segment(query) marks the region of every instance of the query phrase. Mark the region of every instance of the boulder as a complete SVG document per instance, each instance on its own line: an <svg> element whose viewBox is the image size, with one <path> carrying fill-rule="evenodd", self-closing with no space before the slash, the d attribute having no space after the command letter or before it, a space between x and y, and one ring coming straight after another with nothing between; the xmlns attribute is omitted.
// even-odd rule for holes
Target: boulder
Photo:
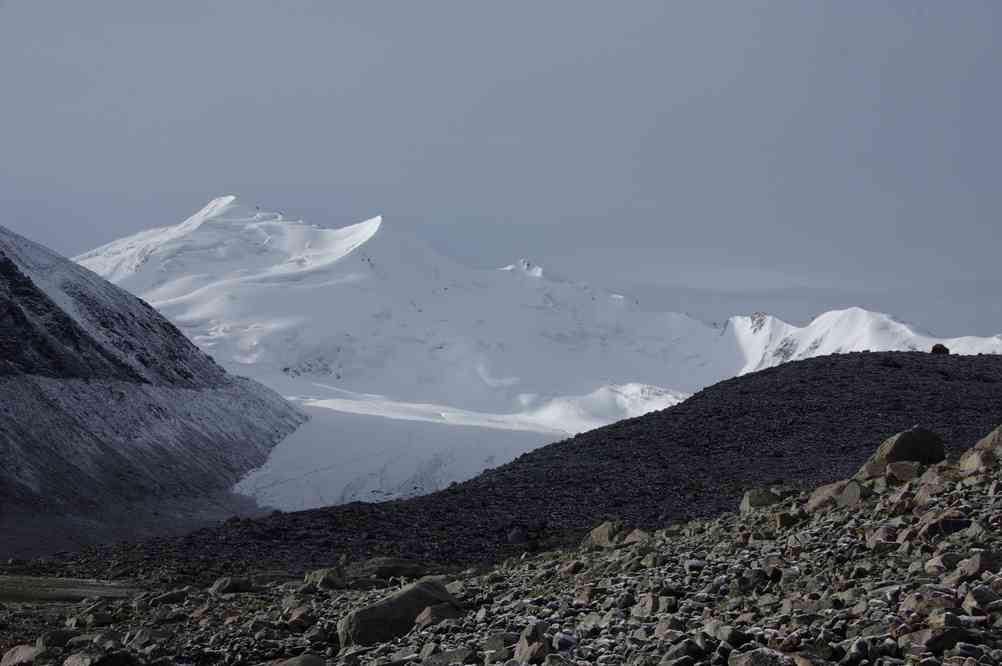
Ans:
<svg viewBox="0 0 1002 666"><path fill-rule="evenodd" d="M776 504L781 501L781 497L768 488L758 488L747 491L744 495L739 508L741 514L747 514L755 510Z"/></svg>
<svg viewBox="0 0 1002 666"><path fill-rule="evenodd" d="M958 462L958 468L961 473L966 476L977 474L981 474L993 470L998 464L998 459L994 451L990 450L980 450L975 448L967 451L963 454Z"/></svg>
<svg viewBox="0 0 1002 666"><path fill-rule="evenodd" d="M910 461L926 464L934 464L945 459L945 450L941 438L930 430L916 426L910 429L897 434L884 441L857 473L854 478L861 479L867 479L886 475L887 464L898 461Z"/></svg>
<svg viewBox="0 0 1002 666"><path fill-rule="evenodd" d="M363 578L372 578L387 579L395 577L410 578L419 578L428 574L429 570L425 565L410 559L394 557L377 557L352 565L349 569L349 573L352 577Z"/></svg>
<svg viewBox="0 0 1002 666"><path fill-rule="evenodd" d="M937 355L950 355L950 349L942 343L937 343L932 346L930 353Z"/></svg>
<svg viewBox="0 0 1002 666"><path fill-rule="evenodd" d="M542 663L550 651L549 642L545 637L546 624L542 622L531 622L523 631L515 648L514 659L522 664L537 664Z"/></svg>
<svg viewBox="0 0 1002 666"><path fill-rule="evenodd" d="M994 551L983 551L975 553L969 557L957 563L955 578L957 583L972 580L981 576L984 572L997 571L1002 568L1002 553Z"/></svg>
<svg viewBox="0 0 1002 666"><path fill-rule="evenodd" d="M837 499L846 485L846 481L840 481L818 487L810 495L805 510L811 513L828 509L834 507L837 503Z"/></svg>
<svg viewBox="0 0 1002 666"><path fill-rule="evenodd" d="M965 597L962 607L968 616L979 615L989 615L989 608L996 608L998 603L1002 597L988 586L982 585L978 585L969 591Z"/></svg>
<svg viewBox="0 0 1002 666"><path fill-rule="evenodd" d="M866 499L874 495L874 491L855 480L849 480L844 486L836 498L837 505L841 508L852 508L857 506Z"/></svg>
<svg viewBox="0 0 1002 666"><path fill-rule="evenodd" d="M918 524L919 530L919 536L925 539L930 539L938 537L944 537L970 527L971 521L964 513L956 509L944 509L946 510L928 512L921 517Z"/></svg>
<svg viewBox="0 0 1002 666"><path fill-rule="evenodd" d="M209 588L209 592L213 594L232 594L253 592L255 588L249 579L234 577L224 577L216 580L213 585Z"/></svg>
<svg viewBox="0 0 1002 666"><path fill-rule="evenodd" d="M634 528L622 541L622 545L629 545L643 543L650 541L652 539L652 535L648 532L638 528Z"/></svg>
<svg viewBox="0 0 1002 666"><path fill-rule="evenodd" d="M317 589L326 591L344 589L348 586L343 570L337 567L315 570L307 573L304 578L304 583Z"/></svg>
<svg viewBox="0 0 1002 666"><path fill-rule="evenodd" d="M520 638L519 634L511 633L501 633L490 636L481 646L485 656L484 660L486 664L499 663L506 662L514 656L514 648Z"/></svg>
<svg viewBox="0 0 1002 666"><path fill-rule="evenodd" d="M925 652L940 654L945 650L952 648L960 641L966 642L977 641L977 636L971 631L962 627L948 626L946 627L933 627L902 635L898 639L898 645L903 653L917 656Z"/></svg>
<svg viewBox="0 0 1002 666"><path fill-rule="evenodd" d="M924 616L947 611L955 611L959 609L959 604L954 590L949 587L927 584L906 596L899 606L900 612L908 612Z"/></svg>
<svg viewBox="0 0 1002 666"><path fill-rule="evenodd" d="M958 466L961 472L966 475L981 473L996 469L1002 456L1002 425L994 430L988 435L977 443L974 447L963 454L958 462Z"/></svg>
<svg viewBox="0 0 1002 666"><path fill-rule="evenodd" d="M29 664L34 664L43 653L45 649L30 645L20 645L12 648L6 652L0 661L0 665L5 666L19 666Z"/></svg>
<svg viewBox="0 0 1002 666"><path fill-rule="evenodd" d="M921 463L914 461L894 461L887 464L886 469L886 475L900 482L906 482L911 480L917 478L921 469Z"/></svg>
<svg viewBox="0 0 1002 666"><path fill-rule="evenodd" d="M619 543L624 531L624 527L622 523L618 521L606 521L593 529L585 539L582 545L587 548L615 548Z"/></svg>
<svg viewBox="0 0 1002 666"><path fill-rule="evenodd" d="M686 638L670 647L662 659L662 663L673 662L684 657L689 657L694 660L700 659L705 656L705 651L698 643L690 638Z"/></svg>
<svg viewBox="0 0 1002 666"><path fill-rule="evenodd" d="M479 663L477 651L470 647L461 647L458 648L434 654L427 657L422 661L423 666L449 666L453 664L475 664Z"/></svg>
<svg viewBox="0 0 1002 666"><path fill-rule="evenodd" d="M414 625L416 619L426 608L444 603L448 603L458 607L459 603L438 581L423 579L407 586L371 605L353 611L338 621L338 631L341 644L345 648L354 645L369 645L392 640L409 632Z"/></svg>
<svg viewBox="0 0 1002 666"><path fill-rule="evenodd" d="M286 623L289 628L300 633L304 632L316 623L316 617L312 609L309 606L303 605L295 608L290 612L289 617Z"/></svg>
<svg viewBox="0 0 1002 666"><path fill-rule="evenodd" d="M743 652L732 652L728 659L728 666L794 666L795 662L792 658L778 651L765 647Z"/></svg>

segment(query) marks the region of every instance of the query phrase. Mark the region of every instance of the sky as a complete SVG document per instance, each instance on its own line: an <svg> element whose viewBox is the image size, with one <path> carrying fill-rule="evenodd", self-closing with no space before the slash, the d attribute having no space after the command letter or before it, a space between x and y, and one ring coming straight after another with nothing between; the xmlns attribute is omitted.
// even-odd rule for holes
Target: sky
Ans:
<svg viewBox="0 0 1002 666"><path fill-rule="evenodd" d="M1002 275L1000 271L1002 116L1002 6L995 2L806 2L524 1L333 2L230 0L168 2L0 0L0 223L69 256L146 228L178 223L216 195L231 193L317 224L337 227L382 213L387 223L414 229L434 246L470 265L492 268L524 256L560 274L638 295L651 308L681 310L709 319L762 309L798 322L829 308L858 305L889 312L939 335L1002 333Z"/></svg>

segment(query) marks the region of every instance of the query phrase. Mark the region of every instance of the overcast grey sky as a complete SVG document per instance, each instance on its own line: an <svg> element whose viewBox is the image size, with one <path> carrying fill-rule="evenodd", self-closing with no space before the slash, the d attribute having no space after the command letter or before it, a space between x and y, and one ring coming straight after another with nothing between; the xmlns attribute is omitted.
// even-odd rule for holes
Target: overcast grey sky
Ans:
<svg viewBox="0 0 1002 666"><path fill-rule="evenodd" d="M1002 34L1002 5L995 2L757 1L726 2L440 1L415 2L109 1L0 0L0 223L70 255L144 228L178 222L217 194L234 193L322 225L340 226L382 212L388 223L417 228L431 243L471 264L491 267L524 255L566 275L641 293L646 302L708 316L763 308L794 319L852 302L889 311L942 334L1002 332L999 268Z"/></svg>

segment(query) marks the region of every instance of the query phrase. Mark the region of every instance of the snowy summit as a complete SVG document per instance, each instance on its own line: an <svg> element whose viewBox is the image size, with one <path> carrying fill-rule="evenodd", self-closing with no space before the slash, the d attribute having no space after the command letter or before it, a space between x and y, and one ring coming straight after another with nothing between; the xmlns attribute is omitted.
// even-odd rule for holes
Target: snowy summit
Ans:
<svg viewBox="0 0 1002 666"><path fill-rule="evenodd" d="M294 399L314 416L313 422L276 449L267 465L242 483L242 489L266 501L292 508L335 501L423 492L471 475L553 439L675 404L690 393L719 380L785 362L825 354L866 350L924 350L941 341L959 353L1002 352L1002 337L941 340L884 315L855 308L824 313L802 328L767 315L737 316L717 326L675 312L645 313L627 298L578 282L550 279L541 267L524 259L496 271L465 268L378 217L340 229L328 229L265 211L229 196L216 199L179 225L137 233L77 257L78 262L150 302L230 371L250 376Z"/></svg>

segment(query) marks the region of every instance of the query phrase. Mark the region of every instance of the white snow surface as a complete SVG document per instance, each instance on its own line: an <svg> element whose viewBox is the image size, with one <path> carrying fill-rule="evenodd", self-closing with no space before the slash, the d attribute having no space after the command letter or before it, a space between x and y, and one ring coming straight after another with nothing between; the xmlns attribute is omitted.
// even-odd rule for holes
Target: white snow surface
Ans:
<svg viewBox="0 0 1002 666"><path fill-rule="evenodd" d="M216 199L180 225L145 231L76 257L81 264L149 301L230 371L255 378L298 403L313 419L273 451L267 464L244 479L237 488L280 508L303 508L332 502L401 496L437 489L555 439L675 404L694 391L719 380L796 359L848 351L925 349L940 341L958 353L1001 353L1002 337L938 340L886 315L855 308L825 313L801 328L762 314L733 317L723 324L706 323L680 313L644 311L629 297L553 276L526 258L497 270L473 270L438 254L411 234L377 218L333 230L262 211L228 196Z"/></svg>

